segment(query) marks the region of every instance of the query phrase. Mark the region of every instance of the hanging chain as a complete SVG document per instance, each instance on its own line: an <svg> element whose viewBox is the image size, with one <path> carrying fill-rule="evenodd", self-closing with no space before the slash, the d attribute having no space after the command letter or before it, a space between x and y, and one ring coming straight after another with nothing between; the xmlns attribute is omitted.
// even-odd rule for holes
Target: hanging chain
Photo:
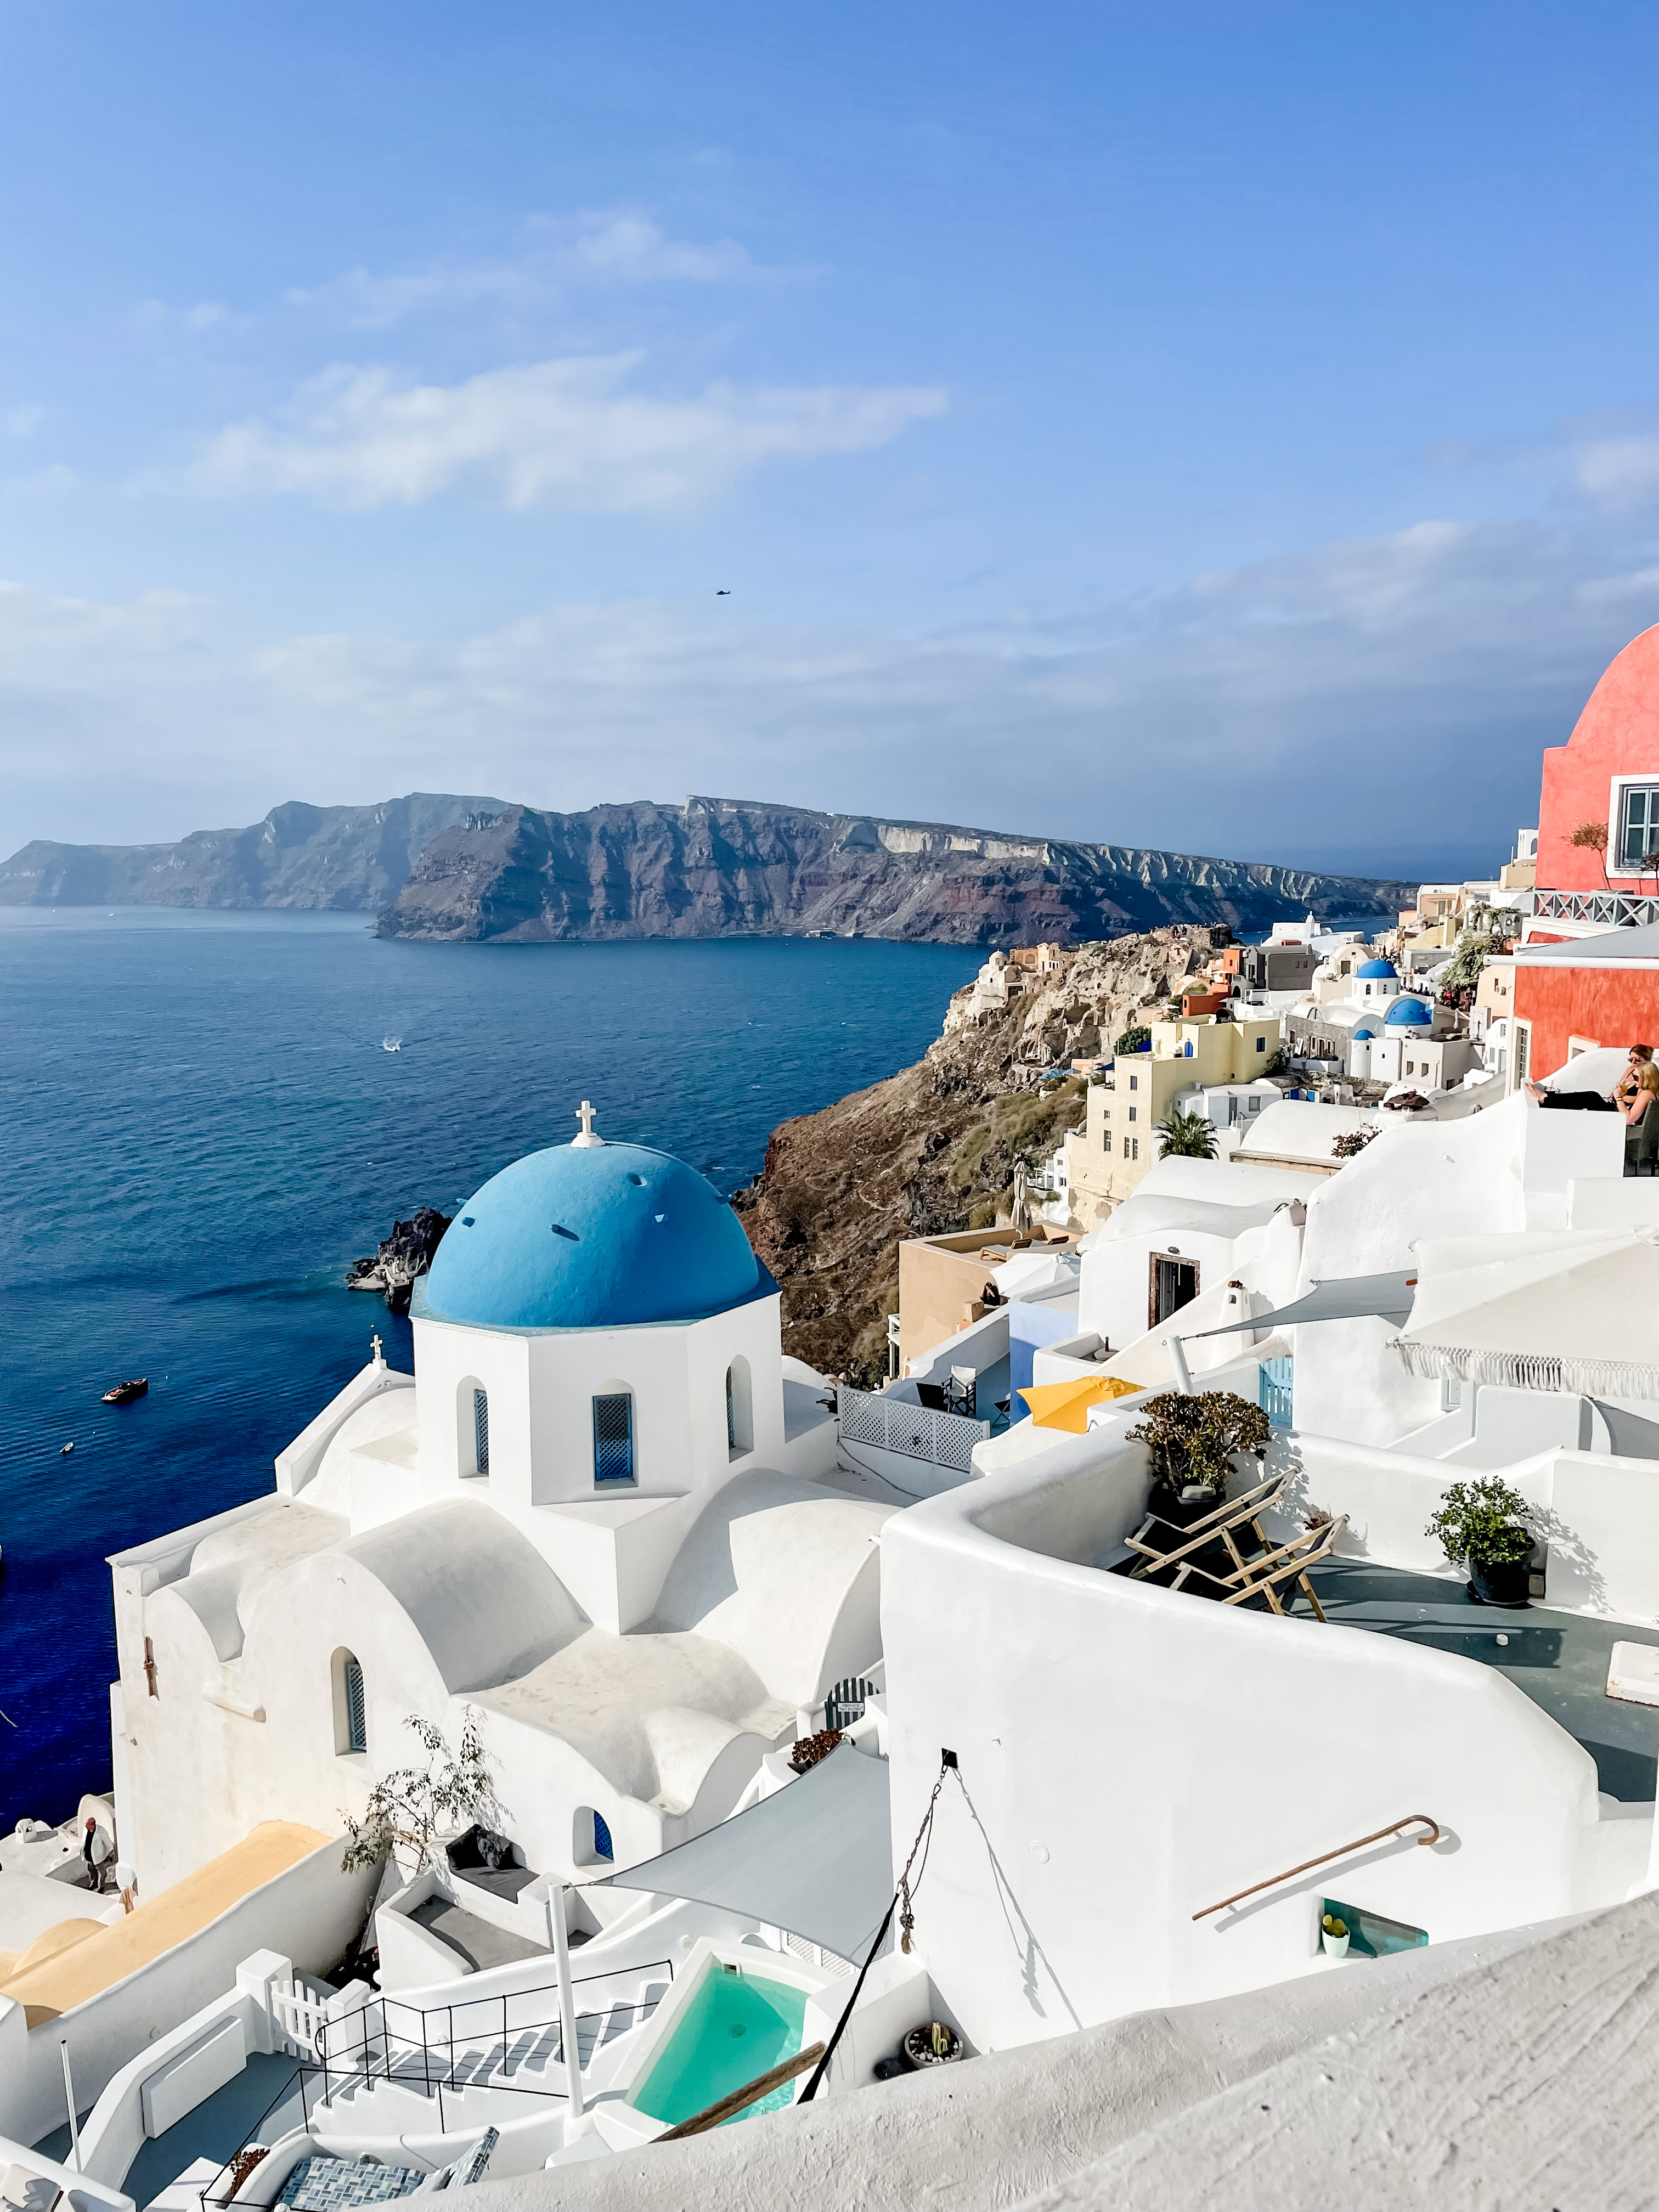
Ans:
<svg viewBox="0 0 1659 2212"><path fill-rule="evenodd" d="M918 1853L929 1833L938 1798L943 1787L948 1768L942 1766L931 1794L927 1808L898 1885L902 1905L899 1915L902 1951L907 1954L911 1952L915 1919L909 1877Z"/></svg>

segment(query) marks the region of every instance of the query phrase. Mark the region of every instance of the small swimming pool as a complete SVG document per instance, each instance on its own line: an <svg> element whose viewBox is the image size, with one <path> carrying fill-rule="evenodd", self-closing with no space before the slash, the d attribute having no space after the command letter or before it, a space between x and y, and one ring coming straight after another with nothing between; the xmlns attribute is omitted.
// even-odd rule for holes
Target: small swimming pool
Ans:
<svg viewBox="0 0 1659 2212"><path fill-rule="evenodd" d="M800 2051L808 1990L744 1968L734 1971L718 1958L709 1960L659 2057L628 2102L650 2118L673 2126L696 2114ZM790 2081L732 2118L742 2118L781 2108L793 2101L798 2084Z"/></svg>

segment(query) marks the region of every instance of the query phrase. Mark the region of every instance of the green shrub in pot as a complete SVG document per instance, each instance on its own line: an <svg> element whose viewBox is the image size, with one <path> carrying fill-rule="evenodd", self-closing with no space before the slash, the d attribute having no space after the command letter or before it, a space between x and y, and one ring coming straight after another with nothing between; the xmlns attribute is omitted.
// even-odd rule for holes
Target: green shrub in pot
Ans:
<svg viewBox="0 0 1659 2212"><path fill-rule="evenodd" d="M1498 1477L1485 1477L1451 1486L1442 1496L1439 1509L1427 1525L1426 1533L1438 1540L1449 1563L1466 1565L1471 1593L1481 1603L1521 1607L1528 1602L1528 1564L1536 1538L1528 1521L1531 1510L1521 1494Z"/></svg>

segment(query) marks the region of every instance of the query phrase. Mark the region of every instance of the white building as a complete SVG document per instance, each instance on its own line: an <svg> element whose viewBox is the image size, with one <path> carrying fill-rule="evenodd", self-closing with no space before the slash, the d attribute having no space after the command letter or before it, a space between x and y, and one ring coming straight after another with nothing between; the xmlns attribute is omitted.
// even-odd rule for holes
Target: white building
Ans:
<svg viewBox="0 0 1659 2212"><path fill-rule="evenodd" d="M701 1176L662 1152L588 1137L521 1159L483 1186L447 1233L413 1305L416 1375L394 1373L378 1356L280 1456L273 1493L112 1560L121 1676L114 1692L118 1809L122 1846L148 1894L271 1817L331 1831L381 1774L410 1759L410 1716L424 1716L457 1739L465 1707L479 1713L506 1822L532 1869L562 1876L611 1858L629 1864L724 1818L772 1748L792 1740L833 1684L878 1657L878 1537L888 1509L835 1487L835 1429L817 1376L781 1355L779 1294L727 1205Z"/></svg>

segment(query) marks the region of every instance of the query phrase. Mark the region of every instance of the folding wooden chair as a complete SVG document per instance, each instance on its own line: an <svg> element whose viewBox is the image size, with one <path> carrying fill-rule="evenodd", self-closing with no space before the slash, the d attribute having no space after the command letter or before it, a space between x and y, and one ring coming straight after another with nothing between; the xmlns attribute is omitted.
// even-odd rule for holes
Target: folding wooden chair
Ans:
<svg viewBox="0 0 1659 2212"><path fill-rule="evenodd" d="M1260 1524L1260 1516L1278 1505L1288 1476L1283 1472L1268 1477L1237 1498L1225 1502L1183 1529L1149 1514L1136 1534L1127 1540L1127 1550L1141 1557L1130 1571L1129 1578L1144 1578L1164 1568L1176 1569L1176 1588L1188 1571L1192 1555L1218 1541L1223 1544L1237 1571L1243 1571L1246 1563L1234 1539L1234 1530L1249 1526L1263 1552L1271 1549L1270 1540ZM1185 1540L1166 1549L1146 1540L1154 1528L1170 1529Z"/></svg>
<svg viewBox="0 0 1659 2212"><path fill-rule="evenodd" d="M1255 1596L1264 1596L1272 1613L1287 1616L1293 1609L1296 1585L1305 1594L1316 1618L1323 1624L1326 1619L1306 1571L1330 1554L1349 1517L1346 1515L1304 1532L1286 1544L1244 1563L1231 1574L1218 1577L1189 1564L1182 1566L1171 1588L1179 1589L1188 1583L1206 1583L1212 1588L1194 1594L1215 1596L1226 1605L1238 1605Z"/></svg>

